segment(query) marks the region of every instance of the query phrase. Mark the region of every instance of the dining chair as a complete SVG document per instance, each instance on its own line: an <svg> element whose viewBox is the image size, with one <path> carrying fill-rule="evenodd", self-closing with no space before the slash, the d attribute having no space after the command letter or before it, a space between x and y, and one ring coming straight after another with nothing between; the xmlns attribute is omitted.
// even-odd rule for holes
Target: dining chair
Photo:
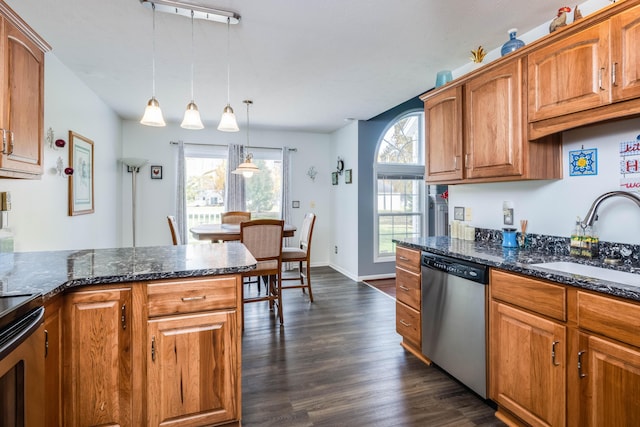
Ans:
<svg viewBox="0 0 640 427"><path fill-rule="evenodd" d="M244 286L247 282L242 285L242 297L243 303L247 303L263 301L268 301L271 309L277 306L277 316L282 326L283 320L281 282L282 254L282 248L284 220L256 219L240 223L240 240L257 261L256 269L242 273L243 278L255 278L259 281L262 277L266 277L266 293L261 295L245 297ZM244 313L242 323L244 328Z"/></svg>
<svg viewBox="0 0 640 427"><path fill-rule="evenodd" d="M167 218L171 234L173 245L177 245L181 244L180 240L180 235L178 227L177 222L174 216L169 215Z"/></svg>
<svg viewBox="0 0 640 427"><path fill-rule="evenodd" d="M306 288L309 294L309 300L313 303L313 299L310 276L310 265L311 243L316 217L315 213L307 213L304 218L300 235L299 242L297 247L284 247L282 251L282 263L293 262L298 262L298 276L283 278L282 281L299 280L300 284L292 285L283 285L281 289L302 288L303 294ZM303 269L304 262L304 271Z"/></svg>
<svg viewBox="0 0 640 427"><path fill-rule="evenodd" d="M238 224L242 222L251 220L251 212L237 211L230 211L226 212L221 212L221 224Z"/></svg>

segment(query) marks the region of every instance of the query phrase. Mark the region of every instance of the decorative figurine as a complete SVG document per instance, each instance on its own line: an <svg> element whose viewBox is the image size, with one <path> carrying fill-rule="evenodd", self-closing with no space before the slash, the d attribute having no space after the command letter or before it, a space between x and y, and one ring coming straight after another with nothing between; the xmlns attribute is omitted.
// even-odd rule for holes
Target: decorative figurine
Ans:
<svg viewBox="0 0 640 427"><path fill-rule="evenodd" d="M469 58L475 63L481 63L485 57L487 53L483 48L484 47L480 46L475 50L471 51L472 56Z"/></svg>
<svg viewBox="0 0 640 427"><path fill-rule="evenodd" d="M577 4L574 8L574 15L573 22L575 22L583 17L581 12L578 8L578 6Z"/></svg>
<svg viewBox="0 0 640 427"><path fill-rule="evenodd" d="M566 26L567 13L571 11L570 7L565 6L558 9L557 17L552 20L549 27L549 32L551 33L561 27Z"/></svg>

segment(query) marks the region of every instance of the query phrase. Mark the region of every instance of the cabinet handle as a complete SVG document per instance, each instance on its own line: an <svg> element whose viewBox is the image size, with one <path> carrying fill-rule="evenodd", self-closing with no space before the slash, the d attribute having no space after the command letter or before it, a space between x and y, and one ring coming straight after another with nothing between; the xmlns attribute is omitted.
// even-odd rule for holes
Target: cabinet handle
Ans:
<svg viewBox="0 0 640 427"><path fill-rule="evenodd" d="M458 156L454 156L454 170L458 170L459 166L458 168Z"/></svg>
<svg viewBox="0 0 640 427"><path fill-rule="evenodd" d="M466 169L470 169L471 168L470 164L471 164L469 159L470 153L466 153L465 156L465 167Z"/></svg>
<svg viewBox="0 0 640 427"><path fill-rule="evenodd" d="M121 321L122 329L125 330L126 330L126 304L123 304L121 308Z"/></svg>
<svg viewBox="0 0 640 427"><path fill-rule="evenodd" d="M1 153L4 154L8 154L6 150L7 150L7 131L6 129L2 129L2 148Z"/></svg>
<svg viewBox="0 0 640 427"><path fill-rule="evenodd" d="M551 353L552 357L552 362L554 366L560 366L560 363L556 363L556 353L555 348L558 343L559 345L559 341L553 341L552 345L552 349Z"/></svg>
<svg viewBox="0 0 640 427"><path fill-rule="evenodd" d="M401 285L400 284L399 288L404 291L409 291L409 288L405 287L407 286Z"/></svg>
<svg viewBox="0 0 640 427"><path fill-rule="evenodd" d="M46 359L48 357L49 343L49 339L48 330L46 329L44 330L45 340L45 352L44 354Z"/></svg>
<svg viewBox="0 0 640 427"><path fill-rule="evenodd" d="M577 365L579 373L579 377L582 378L586 377L587 375L583 373L582 372L582 355L587 352L585 351L579 351L578 354L578 361Z"/></svg>
<svg viewBox="0 0 640 427"><path fill-rule="evenodd" d="M410 323L406 323L404 320L400 320L400 322L403 326L408 327L412 326L411 325Z"/></svg>
<svg viewBox="0 0 640 427"><path fill-rule="evenodd" d="M14 133L13 131L9 131L10 136L9 143L9 149L7 153L5 153L9 155L13 154L14 146Z"/></svg>
<svg viewBox="0 0 640 427"><path fill-rule="evenodd" d="M156 355L156 351L155 336L152 336L151 345L151 353L152 361L155 362Z"/></svg>
<svg viewBox="0 0 640 427"><path fill-rule="evenodd" d="M612 82L611 80L612 86L617 86L616 73L617 75L617 67L618 63L616 62L614 62L612 66Z"/></svg>
<svg viewBox="0 0 640 427"><path fill-rule="evenodd" d="M410 260L406 257L402 256L398 256L398 260L399 259L403 261L408 261Z"/></svg>
<svg viewBox="0 0 640 427"><path fill-rule="evenodd" d="M192 301L202 300L206 299L206 295L201 295L203 296L187 297L183 297L181 298L183 302L187 302Z"/></svg>
<svg viewBox="0 0 640 427"><path fill-rule="evenodd" d="M603 68L602 66L599 71L598 82L600 90L604 91L605 89L603 86L603 74L605 70L604 66Z"/></svg>

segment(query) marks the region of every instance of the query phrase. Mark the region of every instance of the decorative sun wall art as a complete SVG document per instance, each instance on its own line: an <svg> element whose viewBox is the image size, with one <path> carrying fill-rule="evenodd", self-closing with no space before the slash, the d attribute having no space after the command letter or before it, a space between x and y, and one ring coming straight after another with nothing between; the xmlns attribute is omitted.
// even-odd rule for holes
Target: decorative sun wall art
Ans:
<svg viewBox="0 0 640 427"><path fill-rule="evenodd" d="M579 176L598 175L598 163L597 148L591 149L584 149L569 151L569 158L570 176Z"/></svg>

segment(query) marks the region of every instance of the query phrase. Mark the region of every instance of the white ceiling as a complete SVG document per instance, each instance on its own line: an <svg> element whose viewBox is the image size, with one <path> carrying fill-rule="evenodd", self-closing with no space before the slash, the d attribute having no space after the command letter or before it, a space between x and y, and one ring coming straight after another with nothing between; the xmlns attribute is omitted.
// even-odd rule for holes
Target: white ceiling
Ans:
<svg viewBox="0 0 640 427"><path fill-rule="evenodd" d="M321 132L331 132L344 126L347 118L366 120L432 88L437 70L455 69L469 62L470 51L481 45L487 50L497 48L508 39L507 30L514 27L522 34L552 19L562 2L547 0L309 0L191 0L193 4L235 11L241 15L240 24L230 26L231 104L238 116L240 127L246 122L245 98L255 101L250 111L252 127ZM151 73L152 53L152 11L134 0L4 0L52 46L54 55L124 119L139 120L152 93ZM167 121L179 123L190 97L191 53L191 22L188 18L156 12L156 94ZM207 127L216 127L227 97L227 24L195 20L195 99Z"/></svg>

